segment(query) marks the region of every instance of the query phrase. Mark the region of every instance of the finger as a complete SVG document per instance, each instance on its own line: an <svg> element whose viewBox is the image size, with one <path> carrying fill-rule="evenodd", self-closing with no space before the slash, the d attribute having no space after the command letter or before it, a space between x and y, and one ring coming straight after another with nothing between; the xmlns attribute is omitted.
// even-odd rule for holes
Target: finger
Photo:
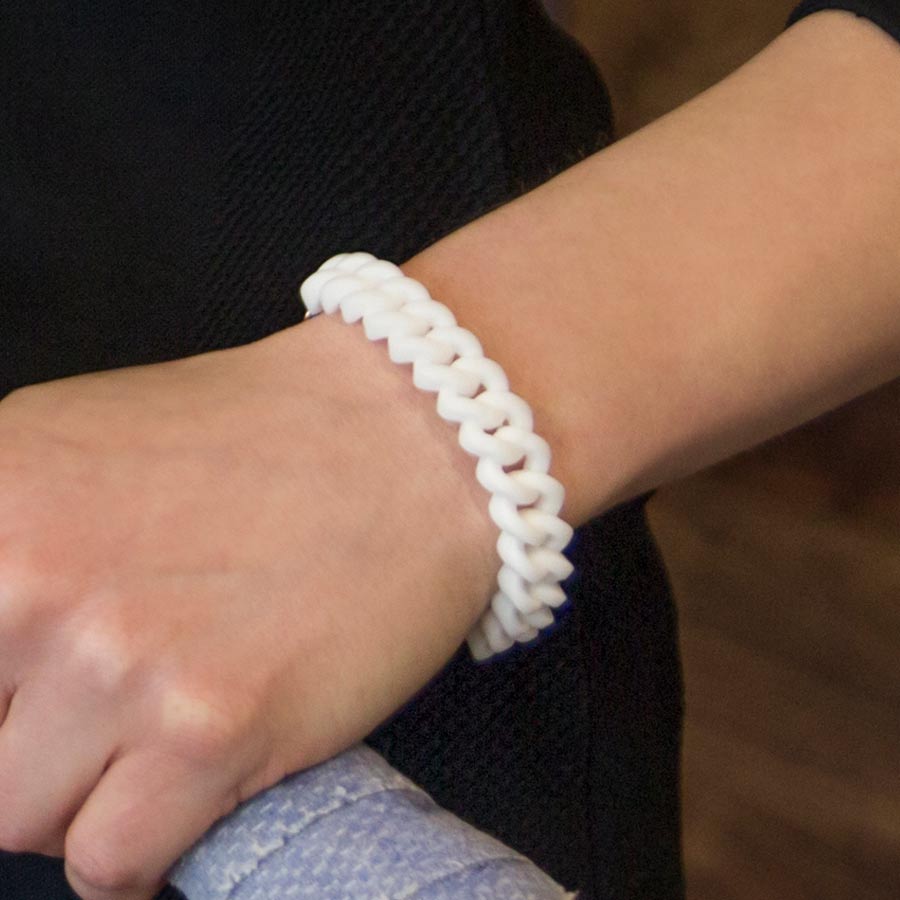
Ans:
<svg viewBox="0 0 900 900"><path fill-rule="evenodd" d="M1 728L8 715L14 695L14 690L10 689L5 691L0 691L0 726Z"/></svg>
<svg viewBox="0 0 900 900"><path fill-rule="evenodd" d="M109 738L92 725L89 715L74 703L60 701L59 697L47 697L40 691L25 686L18 691L0 730L0 845L3 849L59 856L63 853L64 835L69 823L100 777L109 754Z"/></svg>
<svg viewBox="0 0 900 900"><path fill-rule="evenodd" d="M218 767L200 771L181 760L153 749L134 752L114 762L104 775L74 820L66 836L65 853L67 878L82 900L150 900L162 885L167 871L188 848L199 839L212 824L236 805L230 778Z"/></svg>

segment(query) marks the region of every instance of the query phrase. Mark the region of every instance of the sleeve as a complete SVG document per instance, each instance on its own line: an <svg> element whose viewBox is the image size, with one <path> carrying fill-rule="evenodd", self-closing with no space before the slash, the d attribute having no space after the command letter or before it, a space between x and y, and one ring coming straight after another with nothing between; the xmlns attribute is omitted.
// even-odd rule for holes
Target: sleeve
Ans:
<svg viewBox="0 0 900 900"><path fill-rule="evenodd" d="M802 18L815 12L828 9L846 10L868 19L883 29L900 43L900 0L804 0L791 13L786 24L787 28Z"/></svg>
<svg viewBox="0 0 900 900"><path fill-rule="evenodd" d="M326 762L292 776L252 798L213 827L178 863L170 874L171 888L156 900L270 900L285 897L333 900L399 897L420 900L575 900L575 895L567 892L526 858L443 809L372 749L360 744Z"/></svg>

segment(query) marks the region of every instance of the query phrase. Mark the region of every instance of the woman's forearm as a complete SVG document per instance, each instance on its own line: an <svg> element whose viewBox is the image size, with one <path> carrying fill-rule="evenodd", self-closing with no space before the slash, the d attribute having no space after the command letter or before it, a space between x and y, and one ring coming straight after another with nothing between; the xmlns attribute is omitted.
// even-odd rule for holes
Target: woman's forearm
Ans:
<svg viewBox="0 0 900 900"><path fill-rule="evenodd" d="M697 469L782 432L900 374L900 47L870 22L831 10L800 21L729 78L662 119L434 245L403 266L455 310L460 323L478 333L487 354L504 364L514 388L535 407L536 427L554 447L554 472L568 488L565 516L577 523L621 500Z"/></svg>

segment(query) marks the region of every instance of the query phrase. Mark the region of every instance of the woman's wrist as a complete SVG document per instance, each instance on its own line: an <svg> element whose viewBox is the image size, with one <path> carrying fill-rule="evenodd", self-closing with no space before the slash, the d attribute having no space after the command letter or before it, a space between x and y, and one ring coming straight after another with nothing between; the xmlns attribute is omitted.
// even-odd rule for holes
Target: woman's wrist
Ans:
<svg viewBox="0 0 900 900"><path fill-rule="evenodd" d="M589 519L585 498L598 490L598 472L587 473L587 461L581 452L585 441L597 442L598 436L590 433L588 422L580 414L579 403L584 400L572 378L561 373L568 361L560 354L555 339L560 325L551 302L543 305L542 298L553 297L552 268L537 261L533 268L520 265L519 235L538 231L528 208L512 205L445 238L402 265L403 271L426 285L433 296L453 309L461 325L472 330L479 338L488 357L498 360L508 375L511 389L522 396L533 408L536 432L547 440L552 450L551 474L563 484L567 494L561 517L574 525ZM617 479L611 465L608 474L610 494ZM593 386L584 384L583 390L590 394Z"/></svg>
<svg viewBox="0 0 900 900"><path fill-rule="evenodd" d="M461 324L472 329L535 410L536 426L554 448L554 473L567 488L566 516L574 525L611 505L780 433L898 375L900 266L896 251L900 213L900 53L894 42L871 24L846 13L817 13L789 29L741 70L680 109L427 249L403 267L455 311Z"/></svg>
<svg viewBox="0 0 900 900"><path fill-rule="evenodd" d="M458 427L457 443L477 460L474 476L490 495L488 513L501 532L495 544L501 564L490 606L467 638L472 655L479 661L509 648L514 642L528 642L555 620L552 611L567 598L560 584L572 573L572 563L561 553L572 539L572 527L558 516L564 501L564 488L548 471L553 454L545 440L533 431L533 413L526 400L511 390L506 373L494 360L487 358L477 337L459 325L451 309L432 298L422 283L404 274L396 265L362 251L335 255L303 281L300 291L309 317L328 313L360 327L369 341L384 341L391 361L411 368L412 381L419 390L436 394L436 415Z"/></svg>
<svg viewBox="0 0 900 900"><path fill-rule="evenodd" d="M494 547L498 530L488 515L486 494L475 478L473 459L458 446L454 427L435 414L434 398L414 388L410 372L390 360L384 347L367 340L360 326L349 326L330 317L319 316L267 337L255 345L263 370L274 366L299 394L321 396L321 406L329 418L340 417L345 423L342 433L353 430L355 441L374 457L391 457L398 491L414 492L418 498L423 545L440 547L440 557L433 562L456 586L450 595L466 606L465 616L474 622L487 604L499 564ZM313 438L321 443L324 456L334 457L341 449L329 446L327 433L319 432ZM391 521L391 510L386 510L386 520Z"/></svg>

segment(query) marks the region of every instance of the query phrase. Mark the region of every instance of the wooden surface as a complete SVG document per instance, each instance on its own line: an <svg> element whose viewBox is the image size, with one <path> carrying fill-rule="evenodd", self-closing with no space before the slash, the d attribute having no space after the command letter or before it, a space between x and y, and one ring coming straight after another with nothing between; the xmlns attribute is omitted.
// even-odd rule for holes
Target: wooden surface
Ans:
<svg viewBox="0 0 900 900"><path fill-rule="evenodd" d="M900 382L755 451L664 489L650 503L651 522L669 569L680 611L687 708L684 750L684 844L689 900L892 900L900 899ZM622 134L652 120L718 80L778 34L794 3L726 0L715 4L698 0L559 0L555 12L594 54L609 84Z"/></svg>
<svg viewBox="0 0 900 900"><path fill-rule="evenodd" d="M684 745L684 848L690 900L896 900L900 895L900 456L900 390L894 387L810 428L661 491L651 502L651 524L662 549L679 603L687 710ZM852 473L830 466L827 451L836 434L866 415L884 419L884 434L895 435L893 466L880 470L878 489L847 493ZM865 454L856 463L866 470Z"/></svg>
<svg viewBox="0 0 900 900"><path fill-rule="evenodd" d="M609 86L617 116L619 135L623 135L661 115L715 83L753 55L779 33L795 3L790 0L606 0L559 0L551 4L559 20L592 52Z"/></svg>

